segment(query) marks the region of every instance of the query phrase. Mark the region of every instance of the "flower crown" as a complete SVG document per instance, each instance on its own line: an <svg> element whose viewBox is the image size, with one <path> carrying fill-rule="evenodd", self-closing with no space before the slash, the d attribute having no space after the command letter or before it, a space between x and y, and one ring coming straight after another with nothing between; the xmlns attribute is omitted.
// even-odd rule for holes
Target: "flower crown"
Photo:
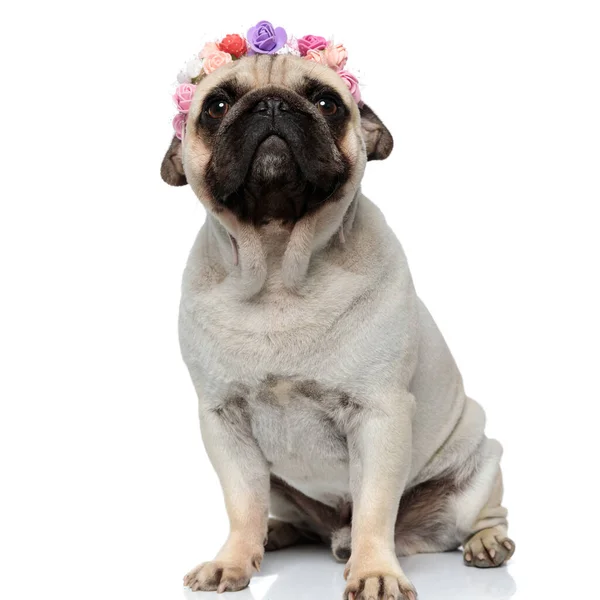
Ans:
<svg viewBox="0 0 600 600"><path fill-rule="evenodd" d="M357 103L362 103L357 77L345 69L348 56L345 47L321 36L307 35L298 39L287 34L283 27L274 27L269 21L262 21L249 29L245 37L238 34L228 34L219 42L207 42L201 52L187 63L185 69L180 72L177 78L178 86L173 96L174 101L179 111L173 120L173 127L177 138L183 139L187 117L192 101L196 86L202 77L211 73L226 64L243 57L259 54L283 54L294 55L330 67L342 78Z"/></svg>

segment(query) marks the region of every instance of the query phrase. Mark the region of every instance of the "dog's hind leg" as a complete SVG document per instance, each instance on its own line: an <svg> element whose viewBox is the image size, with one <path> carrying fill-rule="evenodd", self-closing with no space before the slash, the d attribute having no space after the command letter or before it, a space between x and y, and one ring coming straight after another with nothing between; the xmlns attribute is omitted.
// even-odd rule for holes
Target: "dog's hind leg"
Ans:
<svg viewBox="0 0 600 600"><path fill-rule="evenodd" d="M461 539L457 533L454 506L458 485L454 475L450 474L423 482L406 491L401 499L395 529L395 547L397 556L405 556L421 553L443 552L457 549L460 545Z"/></svg>
<svg viewBox="0 0 600 600"><path fill-rule="evenodd" d="M504 564L514 553L515 543L507 537L507 511L502 505L502 477L499 464L502 448L495 440L484 439L477 451L458 471L450 471L440 477L423 482L408 490L401 499L395 531L396 552L400 556L422 553L456 550L463 544L465 565L480 567L495 567Z"/></svg>
<svg viewBox="0 0 600 600"><path fill-rule="evenodd" d="M337 560L346 561L350 552L350 527L351 511L349 503L341 503L338 508L333 508L307 496L276 476L271 475L270 512L273 517L269 519L268 535L265 547L265 551L272 551L300 544L310 544L331 543L332 551Z"/></svg>
<svg viewBox="0 0 600 600"><path fill-rule="evenodd" d="M507 510L501 505L503 492L502 475L499 468L492 492L486 504L478 515L471 532L462 546L465 565L484 568L501 566L510 559L515 550L515 544L507 535Z"/></svg>
<svg viewBox="0 0 600 600"><path fill-rule="evenodd" d="M269 552L300 544L315 542L317 539L307 532L297 527L291 523L277 519L269 518L268 527L267 541L265 545L265 551Z"/></svg>

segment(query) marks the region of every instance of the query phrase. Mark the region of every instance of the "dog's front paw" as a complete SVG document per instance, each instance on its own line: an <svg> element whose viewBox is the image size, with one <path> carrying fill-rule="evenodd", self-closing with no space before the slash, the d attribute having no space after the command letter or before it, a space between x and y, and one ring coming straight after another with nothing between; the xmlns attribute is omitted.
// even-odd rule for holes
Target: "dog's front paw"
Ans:
<svg viewBox="0 0 600 600"><path fill-rule="evenodd" d="M344 600L416 600L417 596L415 589L407 578L403 576L382 574L375 573L357 579L350 577L344 593Z"/></svg>
<svg viewBox="0 0 600 600"><path fill-rule="evenodd" d="M223 561L212 561L201 564L187 574L184 578L184 585L190 587L192 591L216 591L220 593L227 591L238 591L248 586L252 573L252 569L245 565L241 565ZM253 566L258 569L259 562Z"/></svg>
<svg viewBox="0 0 600 600"><path fill-rule="evenodd" d="M360 560L355 560L352 556L346 566L344 573L347 584L344 594L344 600L416 600L417 594L414 587L402 571L396 557L381 561L381 565L365 564Z"/></svg>

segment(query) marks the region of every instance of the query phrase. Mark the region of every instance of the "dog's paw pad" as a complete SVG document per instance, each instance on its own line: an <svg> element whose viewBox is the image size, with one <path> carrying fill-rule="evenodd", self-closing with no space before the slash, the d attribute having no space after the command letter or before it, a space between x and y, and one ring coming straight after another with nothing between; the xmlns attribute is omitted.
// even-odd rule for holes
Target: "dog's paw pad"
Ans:
<svg viewBox="0 0 600 600"><path fill-rule="evenodd" d="M499 567L508 561L514 553L515 545L513 541L505 536L495 528L491 528L479 532L472 536L464 545L464 561L466 565L481 568Z"/></svg>

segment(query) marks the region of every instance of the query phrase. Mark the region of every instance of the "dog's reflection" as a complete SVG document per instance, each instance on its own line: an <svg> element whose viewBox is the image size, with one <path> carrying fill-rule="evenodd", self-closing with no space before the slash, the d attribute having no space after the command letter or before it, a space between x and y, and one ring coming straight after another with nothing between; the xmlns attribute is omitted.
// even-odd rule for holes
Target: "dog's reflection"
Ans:
<svg viewBox="0 0 600 600"><path fill-rule="evenodd" d="M260 572L253 577L249 587L239 592L224 594L236 600L314 600L341 600L344 588L343 565L335 562L328 549L314 546L306 546L266 554ZM507 567L492 569L476 569L463 567L462 553L456 552L417 555L400 559L405 572L419 590L419 596L428 600L507 600L516 593L516 585ZM215 592L192 592L185 587L184 598L190 600L212 596L218 598Z"/></svg>

